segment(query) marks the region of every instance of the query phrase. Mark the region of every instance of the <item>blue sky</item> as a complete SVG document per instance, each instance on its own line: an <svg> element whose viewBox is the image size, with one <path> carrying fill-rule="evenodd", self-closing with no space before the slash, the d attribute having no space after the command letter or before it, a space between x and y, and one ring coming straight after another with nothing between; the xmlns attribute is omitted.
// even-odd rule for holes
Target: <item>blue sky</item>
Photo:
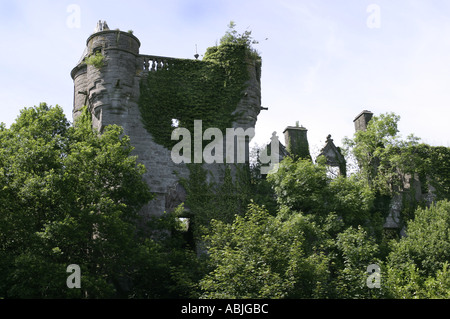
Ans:
<svg viewBox="0 0 450 319"><path fill-rule="evenodd" d="M111 29L132 30L141 42L141 53L186 58L193 58L196 44L201 56L209 46L215 45L226 31L228 23L232 20L236 22L238 31L251 30L254 37L260 43L254 46L262 55L262 104L270 110L261 112L257 122L255 142L259 144L268 141L273 131L277 132L281 142L284 128L298 121L307 128L310 146L313 153L317 153L330 133L338 146L344 136L353 136L353 118L365 108L377 114L393 111L401 116L400 131L403 136L413 133L428 144L450 146L450 1L444 0L338 0L286 0L282 1L252 0L226 0L104 1L0 0L0 31L2 35L2 49L0 53L0 83L1 111L0 120L10 126L23 107L36 105L42 102L63 107L68 118L72 120L73 84L70 73L82 54L86 39L93 31L98 20L106 20ZM71 4L79 8L79 24L68 23L72 15ZM371 21L379 23L371 29Z"/></svg>

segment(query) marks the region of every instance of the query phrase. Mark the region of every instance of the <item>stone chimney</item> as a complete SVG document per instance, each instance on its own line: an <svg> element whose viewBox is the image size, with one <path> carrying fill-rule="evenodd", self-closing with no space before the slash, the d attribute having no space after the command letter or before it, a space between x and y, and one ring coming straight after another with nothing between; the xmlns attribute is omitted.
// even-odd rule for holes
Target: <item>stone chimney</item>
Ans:
<svg viewBox="0 0 450 319"><path fill-rule="evenodd" d="M307 136L307 129L302 126L288 126L283 132L285 138L285 142L287 150L290 154L296 158L312 159L311 158L309 150L309 146Z"/></svg>
<svg viewBox="0 0 450 319"><path fill-rule="evenodd" d="M371 119L373 115L373 113L367 110L364 110L354 119L355 131L365 131L367 128L368 123Z"/></svg>

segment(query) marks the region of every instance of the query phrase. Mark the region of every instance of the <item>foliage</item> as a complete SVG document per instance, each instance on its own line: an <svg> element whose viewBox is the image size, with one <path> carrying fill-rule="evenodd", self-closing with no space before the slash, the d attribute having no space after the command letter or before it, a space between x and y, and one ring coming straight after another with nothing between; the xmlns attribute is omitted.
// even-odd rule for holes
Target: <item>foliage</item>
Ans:
<svg viewBox="0 0 450 319"><path fill-rule="evenodd" d="M220 174L223 178L223 182L219 184L209 181L208 171L200 165L196 164L188 164L188 168L190 172L189 178L181 178L180 182L187 191L185 206L189 208L191 221L190 226L194 231L194 235L196 239L200 239L202 235L210 225L210 221L214 219L229 223L233 221L236 215L243 214L250 199L250 193L248 176L248 172L245 167L237 165L231 166L227 165Z"/></svg>
<svg viewBox="0 0 450 319"><path fill-rule="evenodd" d="M366 225L375 222L374 217L374 207L375 195L373 191L362 179L355 175L348 177L340 176L329 181L327 186L330 196L330 200L329 210L337 213L343 218L346 225L351 225L355 227L362 225Z"/></svg>
<svg viewBox="0 0 450 319"><path fill-rule="evenodd" d="M79 121L71 128L60 107L50 108L45 103L37 107L24 109L10 129L3 128L0 132L0 266L1 270L0 293L1 297L40 298L83 297L96 298L120 294L124 281L131 280L127 272L133 265L133 258L140 248L135 239L138 211L151 197L147 187L141 178L145 168L136 164L136 158L129 155L132 149L122 129L116 126L107 127L101 136L92 130L86 110ZM82 289L68 289L65 284L67 266L72 263L81 265L82 279Z"/></svg>
<svg viewBox="0 0 450 319"><path fill-rule="evenodd" d="M407 223L407 236L402 238L393 244L392 250L387 259L387 265L389 269L387 283L393 298L436 298L448 297L448 291L450 291L450 274L448 270L448 262L450 259L450 204L447 200L438 202L430 208L422 209L421 208L416 211L415 218Z"/></svg>
<svg viewBox="0 0 450 319"><path fill-rule="evenodd" d="M237 216L232 225L214 220L210 234L206 238L211 263L214 268L200 283L204 298L289 298L310 297L320 292L321 283L327 280L327 259L323 254L311 252L308 248L307 235L314 226L309 222L307 217L300 215L296 215L287 220L282 219L272 216L264 209L251 203L245 216Z"/></svg>
<svg viewBox="0 0 450 319"><path fill-rule="evenodd" d="M389 125L378 124L373 136L387 136L381 149L375 148L372 163L378 163L376 174L368 181L369 171L351 175L332 178L328 175L323 157L315 163L309 160L287 158L281 162L278 171L261 180L257 166L225 166L218 185L200 164L189 165L190 178L181 180L187 191L185 206L191 208L188 216L183 205L141 227L138 211L152 197L141 177L145 169L130 155L132 148L121 127L107 126L101 136L92 129L90 113L85 109L72 127L59 107L42 106L24 109L12 127L0 126L0 296L6 298L101 298L118 297L143 298L448 298L450 289L449 256L450 202L442 200L429 208L411 207L412 213L407 223L407 236L389 242L379 234L384 214L390 207L381 204L381 176L390 169L393 174L383 182L391 183L399 175L393 167L427 177L424 187L436 189L437 198L448 196L447 159L448 149L398 141L392 134L395 120L389 120ZM73 263L81 265L82 289L68 289L65 284L68 274L65 267ZM381 265L381 289L369 289L366 284L369 264ZM364 136L354 148L367 147L373 142ZM179 217L190 217L189 228L181 227ZM206 247L208 254L196 254ZM261 189L268 198L261 198Z"/></svg>
<svg viewBox="0 0 450 319"><path fill-rule="evenodd" d="M354 139L345 139L346 153L354 155L360 168L360 174L365 177L373 189L381 194L391 194L392 191L397 192L403 189L406 174L419 177L422 185L422 192L425 192L428 184L436 188L441 198L447 194L450 188L450 172L448 162L450 155L449 147L434 147L424 144L419 144L420 139L412 135L408 136L406 140L402 140L398 130L399 116L392 113L378 115L374 116L369 123L366 131L359 131L355 133Z"/></svg>
<svg viewBox="0 0 450 319"><path fill-rule="evenodd" d="M87 65L91 65L99 69L103 67L105 62L104 61L105 57L100 52L94 53L96 54L91 55L84 60L84 61Z"/></svg>
<svg viewBox="0 0 450 319"><path fill-rule="evenodd" d="M169 59L167 67L148 74L141 86L139 105L144 125L148 131L154 138L156 142L170 148L177 142L171 140L172 126L172 120L177 119L180 127L187 128L190 132L194 131L194 120L202 120L203 127L218 128L223 132L230 127L237 114L232 115L244 93L249 77L247 66L248 60L259 64L259 58L250 56L251 49L246 41L242 41L230 33L226 41L217 46L208 48L202 61L183 59ZM248 34L244 38L248 39Z"/></svg>
<svg viewBox="0 0 450 319"><path fill-rule="evenodd" d="M413 218L415 210L419 207L424 207L433 200L449 199L450 193L450 148L442 147L434 147L424 144L419 144L420 139L412 135L403 140L399 134L398 127L399 116L392 113L374 116L369 123L366 131L357 131L354 138L345 140L347 154L353 154L357 161L360 168L358 174L364 177L375 194L376 198L375 206L379 204L378 199L399 195L402 199L402 223Z"/></svg>
<svg viewBox="0 0 450 319"><path fill-rule="evenodd" d="M306 159L302 159L294 160L288 157L281 162L277 172L268 176L268 180L272 183L277 199L279 206L284 206L293 211L299 211L321 215L326 215L329 213L334 212L341 216L346 224L355 226L369 224L373 210L374 194L367 184L356 175L348 178L341 176L334 179L327 176L327 170L323 161L316 164Z"/></svg>
<svg viewBox="0 0 450 319"><path fill-rule="evenodd" d="M336 278L334 286L337 294L340 298L374 298L380 296L379 292L368 288L366 283L368 276L366 270L369 265L376 264L380 264L380 260L377 257L379 250L377 243L361 227L356 228L350 227L337 235L335 244L340 256L342 262L336 270Z"/></svg>
<svg viewBox="0 0 450 319"><path fill-rule="evenodd" d="M249 177L248 179L249 183L250 193L248 198L254 201L258 205L265 208L270 214L275 215L278 209L277 206L277 202L275 194L271 184L270 184L268 180L261 175L261 163L262 162L258 161L249 165Z"/></svg>
<svg viewBox="0 0 450 319"><path fill-rule="evenodd" d="M326 173L326 169L325 165L315 164L308 160L300 159L296 161L287 156L280 164L277 172L268 176L268 180L272 183L279 205L285 206L294 211L302 211L308 213L314 212L319 213L324 212L328 201L328 195L326 192L328 180Z"/></svg>
<svg viewBox="0 0 450 319"><path fill-rule="evenodd" d="M367 180L371 185L382 193L389 193L389 186L397 172L391 170L392 166L390 161L391 157L389 155L401 144L398 132L398 123L400 117L392 113L389 113L378 116L374 116L370 121L365 131L357 131L353 140L346 138L344 142L347 148L347 153L351 152L355 157L360 168L360 172Z"/></svg>
<svg viewBox="0 0 450 319"><path fill-rule="evenodd" d="M212 220L212 226L206 239L212 269L200 283L204 298L378 298L383 296L381 291L368 289L366 282L368 275L366 271L368 265L380 263L378 246L373 237L361 227L346 227L334 212L322 217L293 211L283 206L275 217L266 210L251 202L246 215L237 217L232 224Z"/></svg>
<svg viewBox="0 0 450 319"><path fill-rule="evenodd" d="M316 222L320 235L308 239L311 245L327 252L325 256L328 260L327 269L329 277L326 283L322 283L322 296L337 298L366 298L381 297L380 293L369 289L366 285L367 274L366 269L368 265L380 262L381 252L376 240L376 234L380 235L382 224L374 206L375 194L364 179L357 175L353 175L349 177L340 176L336 178L328 177L324 159L319 158L318 163L314 163L307 159L294 160L286 157L281 163L277 172L268 176L268 180L272 183L279 206L278 216L294 216L303 212Z"/></svg>
<svg viewBox="0 0 450 319"><path fill-rule="evenodd" d="M422 193L429 192L432 188L437 200L448 199L450 200L450 148L441 146L432 146L425 144L419 144L408 147L404 152L404 159L408 158L411 168L409 171L416 173L419 178L422 185Z"/></svg>
<svg viewBox="0 0 450 319"><path fill-rule="evenodd" d="M180 223L177 217L183 213L184 208L181 206L173 212L167 213L158 218L153 218L148 224L153 235L152 240L146 239L135 263L137 265L132 276L133 280L133 285L127 295L131 298L143 298L147 299L164 298L198 298L199 294L198 282L205 273L204 269L207 265L203 257L197 257L193 247L188 245L192 242L185 237L186 231L180 227Z"/></svg>
<svg viewBox="0 0 450 319"><path fill-rule="evenodd" d="M233 44L245 47L247 50L247 54L254 57L257 61L260 59L259 55L256 50L251 46L259 43L258 41L253 39L251 31L247 30L240 34L235 30L236 25L234 21L230 21L229 26L228 24L228 29L223 37L221 38L220 43L221 45L228 44Z"/></svg>

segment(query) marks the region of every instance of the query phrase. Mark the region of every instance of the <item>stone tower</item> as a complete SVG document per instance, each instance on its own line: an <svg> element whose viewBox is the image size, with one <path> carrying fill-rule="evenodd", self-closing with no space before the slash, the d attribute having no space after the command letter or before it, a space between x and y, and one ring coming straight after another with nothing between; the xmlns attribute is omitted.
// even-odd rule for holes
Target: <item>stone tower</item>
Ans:
<svg viewBox="0 0 450 319"><path fill-rule="evenodd" d="M144 177L151 190L156 196L155 200L150 201L143 209L142 214L146 216L159 215L165 211L169 211L184 201L185 192L179 184L179 177L188 177L189 173L185 163L175 164L171 158L171 150L155 142L153 137L144 127L139 107L140 88L141 82L150 72L157 72L172 65L173 58L139 54L140 40L130 32L109 29L105 22L100 21L94 33L87 38L85 50L81 59L71 72L71 76L74 82L74 99L73 116L74 120L78 117L83 106L87 106L92 115L93 126L101 132L106 125L115 124L124 127L124 133L130 137L131 144L135 147L134 154L138 156L138 161L146 166L147 171ZM246 91L235 110L240 115L232 124L233 128L254 128L261 108L260 77L260 65L256 65L247 61L249 79L246 84ZM85 63L87 58L93 56L99 52L103 57L102 66L97 66ZM205 167L212 172L216 179L220 177L218 165L209 164Z"/></svg>
<svg viewBox="0 0 450 319"><path fill-rule="evenodd" d="M74 120L79 115L82 107L86 104L93 115L93 125L100 131L108 124L120 124L127 130L125 126L130 124L126 119L137 106L137 100L139 96L139 67L138 62L140 41L130 33L110 30L103 30L93 34L87 39L85 52L79 64L72 70L71 75L74 81L74 105L73 114ZM101 53L105 58L101 68L83 63L83 58Z"/></svg>

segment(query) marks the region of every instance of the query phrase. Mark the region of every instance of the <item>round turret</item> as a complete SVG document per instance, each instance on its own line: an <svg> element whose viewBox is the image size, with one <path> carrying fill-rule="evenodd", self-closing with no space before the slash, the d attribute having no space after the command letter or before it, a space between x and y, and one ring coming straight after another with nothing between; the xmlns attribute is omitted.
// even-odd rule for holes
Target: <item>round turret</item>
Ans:
<svg viewBox="0 0 450 319"><path fill-rule="evenodd" d="M138 56L139 52L140 42L138 38L134 36L131 32L125 32L118 30L106 30L104 31L100 31L91 35L87 40L86 45L88 49L88 52L93 53L97 50L102 49L120 49Z"/></svg>
<svg viewBox="0 0 450 319"><path fill-rule="evenodd" d="M93 115L93 125L101 131L105 125L119 123L117 116L123 116L130 106L130 102L137 101L139 90L136 75L139 68L139 53L140 41L130 32L126 32L104 28L107 23L103 22L103 28L97 27L95 33L88 37L85 50L79 64L72 70L71 75L74 81L74 103L73 116L74 120L78 117L83 106L87 106Z"/></svg>

